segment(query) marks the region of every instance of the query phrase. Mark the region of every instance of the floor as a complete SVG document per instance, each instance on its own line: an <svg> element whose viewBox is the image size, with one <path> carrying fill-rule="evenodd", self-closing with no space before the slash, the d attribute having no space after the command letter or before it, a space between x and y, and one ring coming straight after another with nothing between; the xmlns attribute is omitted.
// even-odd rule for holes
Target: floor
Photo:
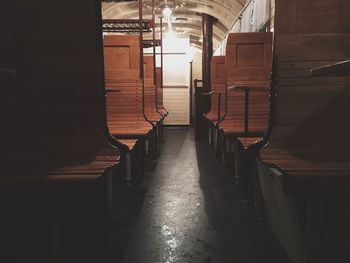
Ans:
<svg viewBox="0 0 350 263"><path fill-rule="evenodd" d="M115 239L115 262L134 263L239 263L289 263L289 261L270 232L265 223L256 219L254 208L243 202L241 196L233 184L229 172L224 168L216 157L212 147L204 143L194 141L193 129L187 128L169 128L165 130L164 141L161 146L161 154L159 158L148 166L148 171L141 186L132 193L132 201L125 200L125 214L130 215L118 220L120 224L125 226L114 231L119 238Z"/></svg>

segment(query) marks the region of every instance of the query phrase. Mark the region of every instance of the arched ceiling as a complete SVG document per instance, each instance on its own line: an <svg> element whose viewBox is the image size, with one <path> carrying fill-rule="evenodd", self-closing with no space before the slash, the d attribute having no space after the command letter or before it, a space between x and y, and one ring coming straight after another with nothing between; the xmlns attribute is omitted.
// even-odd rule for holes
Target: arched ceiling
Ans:
<svg viewBox="0 0 350 263"><path fill-rule="evenodd" d="M179 36L190 36L191 44L199 48L201 47L202 32L201 15L203 13L208 14L214 17L216 21L214 23L214 49L217 47L225 35L227 31L239 14L247 1L248 0L155 0L156 14L156 18L162 15L162 7L167 4L173 8L172 21L173 28ZM102 5L103 19L138 19L138 1L133 1L131 2L103 2ZM152 0L143 0L143 13L144 19L151 19L152 14L151 9ZM158 19L156 22L156 32L158 37L160 24ZM167 23L165 18L164 21L164 29L167 30ZM151 35L145 35L145 38L151 38Z"/></svg>

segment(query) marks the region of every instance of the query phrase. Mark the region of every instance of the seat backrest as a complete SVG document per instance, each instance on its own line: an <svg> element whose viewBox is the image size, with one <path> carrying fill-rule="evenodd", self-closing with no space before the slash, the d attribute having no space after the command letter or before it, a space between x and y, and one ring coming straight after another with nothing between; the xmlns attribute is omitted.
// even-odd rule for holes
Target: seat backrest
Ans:
<svg viewBox="0 0 350 263"><path fill-rule="evenodd" d="M157 89L156 96L156 101L157 109L162 109L163 107L163 95L162 80L161 73L162 75L162 68L158 67L156 69L156 79L157 77L156 86L156 91Z"/></svg>
<svg viewBox="0 0 350 263"><path fill-rule="evenodd" d="M211 62L211 83L214 84L226 84L226 73L225 56L213 56Z"/></svg>
<svg viewBox="0 0 350 263"><path fill-rule="evenodd" d="M139 36L122 35L106 35L104 38L104 49L105 81L107 92L107 115L108 125L115 124L134 126L137 125L137 120L144 120L143 111L143 86L142 81L140 78L140 55Z"/></svg>
<svg viewBox="0 0 350 263"><path fill-rule="evenodd" d="M154 84L154 67L153 56L144 56L143 60L144 66L144 74L145 86L153 86Z"/></svg>
<svg viewBox="0 0 350 263"><path fill-rule="evenodd" d="M350 57L350 28L349 23L345 22L350 16L350 2L345 0L338 0L336 6L331 2L312 0L305 2L299 1L287 7L297 11L288 12L282 0L277 0L276 4L277 11L275 35L276 74L277 78L275 90L277 96L273 105L273 121L270 142L266 147L279 147L292 152L300 158L319 161L334 161L339 162L344 161L348 162L350 142L347 138L350 133L350 127L349 123L350 117L350 73L319 76L312 76L309 70L339 61Z"/></svg>
<svg viewBox="0 0 350 263"><path fill-rule="evenodd" d="M269 106L268 102L272 68L272 33L268 32L260 32L256 33L229 33L226 50L226 69L227 93L226 116L223 125L233 125L243 130L244 126L246 96L245 92L242 88L237 89L232 87L239 86L245 86L249 87L249 112L248 116L249 124L249 132L255 133L256 132L260 133L266 131L268 126L268 114Z"/></svg>
<svg viewBox="0 0 350 263"><path fill-rule="evenodd" d="M228 86L230 86L244 82L248 83L263 82L269 82L271 78L272 64L272 32L251 32L249 33L231 33L228 37L226 49L226 75Z"/></svg>
<svg viewBox="0 0 350 263"><path fill-rule="evenodd" d="M51 171L61 167L89 162L94 159L103 133L104 118L103 99L104 88L103 83L102 66L103 56L101 43L102 35L101 29L97 27L101 11L93 0L82 0L72 1L64 0L50 3L55 12L42 12L41 7L47 5L47 1L39 0L34 2L7 0L1 2L0 17L0 68L11 69L14 73L11 78L4 76L0 77L1 86L0 107L1 116L0 143L1 175L18 175L37 176L46 175Z"/></svg>
<svg viewBox="0 0 350 263"><path fill-rule="evenodd" d="M211 112L216 113L219 115L218 111L219 95L214 93L220 93L220 112L220 116L224 116L226 107L225 102L226 104L226 98L225 100L226 92L226 75L225 56L213 56L211 62L211 91L215 94L211 96Z"/></svg>

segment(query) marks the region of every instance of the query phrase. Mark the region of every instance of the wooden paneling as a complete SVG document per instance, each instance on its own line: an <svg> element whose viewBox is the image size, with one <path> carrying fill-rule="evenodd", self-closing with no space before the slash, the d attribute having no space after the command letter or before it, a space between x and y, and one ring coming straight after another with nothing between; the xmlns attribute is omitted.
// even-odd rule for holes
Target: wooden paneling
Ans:
<svg viewBox="0 0 350 263"><path fill-rule="evenodd" d="M139 38L136 36L125 36L105 35L104 38L104 46L105 76L106 82L126 80L130 81L140 79L140 55Z"/></svg>
<svg viewBox="0 0 350 263"><path fill-rule="evenodd" d="M229 35L226 50L226 55L227 83L230 85L238 81L251 81L258 80L256 81L270 80L272 64L272 33L235 33Z"/></svg>

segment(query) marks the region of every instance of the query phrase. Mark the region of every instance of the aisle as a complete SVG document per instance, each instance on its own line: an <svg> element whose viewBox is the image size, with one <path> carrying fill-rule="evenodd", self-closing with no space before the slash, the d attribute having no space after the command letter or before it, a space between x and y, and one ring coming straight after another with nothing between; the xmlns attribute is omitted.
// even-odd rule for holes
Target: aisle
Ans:
<svg viewBox="0 0 350 263"><path fill-rule="evenodd" d="M205 144L194 142L192 129L182 128L184 129L167 129L165 133L165 141L160 158L151 180L141 212L138 218L124 256L123 263L210 263L214 262L221 263L229 262L246 263L275 262L282 263L289 262L263 222L258 222L255 217L253 208L241 202L241 198L233 185L228 173L217 160L211 147Z"/></svg>

